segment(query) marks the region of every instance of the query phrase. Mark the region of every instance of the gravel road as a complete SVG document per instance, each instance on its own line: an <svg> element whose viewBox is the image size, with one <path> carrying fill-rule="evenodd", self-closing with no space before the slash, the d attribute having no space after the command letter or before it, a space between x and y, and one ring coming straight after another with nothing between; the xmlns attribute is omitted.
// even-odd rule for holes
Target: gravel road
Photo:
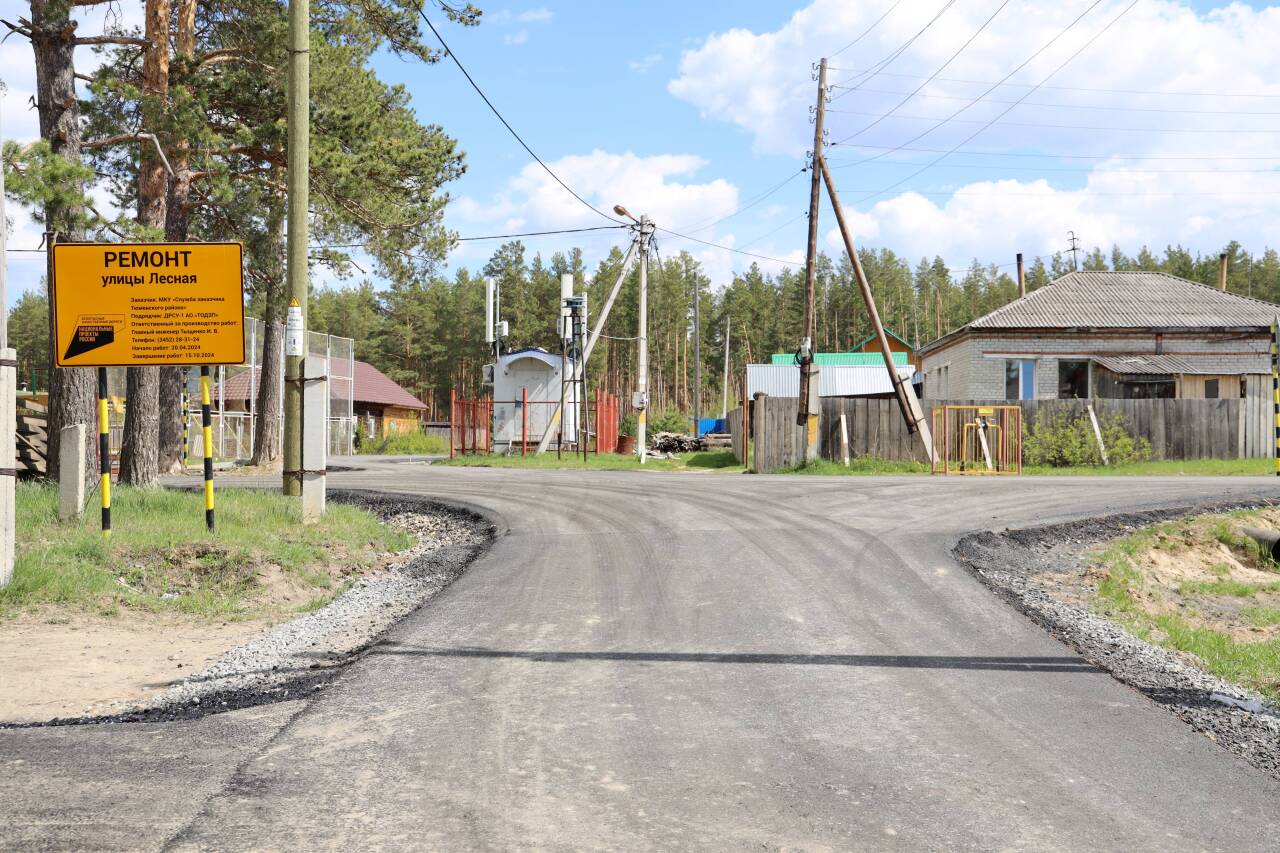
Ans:
<svg viewBox="0 0 1280 853"><path fill-rule="evenodd" d="M363 462L368 470L334 473L333 486L428 496L482 508L498 520L499 538L457 580L390 630L326 689L296 700L173 722L0 731L0 848L257 849L980 849L1273 850L1280 817L1280 783L1054 638L976 580L952 555L958 542L973 531L1015 529L1206 503L1279 498L1273 479L828 478L444 468Z"/></svg>

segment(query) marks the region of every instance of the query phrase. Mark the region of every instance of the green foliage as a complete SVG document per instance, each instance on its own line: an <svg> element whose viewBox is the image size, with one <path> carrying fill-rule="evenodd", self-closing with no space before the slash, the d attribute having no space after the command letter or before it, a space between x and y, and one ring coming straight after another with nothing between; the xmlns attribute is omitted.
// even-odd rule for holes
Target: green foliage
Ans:
<svg viewBox="0 0 1280 853"><path fill-rule="evenodd" d="M49 359L49 310L47 297L41 292L30 290L23 293L11 310L8 317L8 344L16 350L19 363L18 370L18 387L26 386L31 390L47 390ZM39 389L32 387L34 375L36 384L42 385Z"/></svg>
<svg viewBox="0 0 1280 853"><path fill-rule="evenodd" d="M678 410L670 409L662 412L651 413L647 429L650 435L660 432L689 433L691 428L691 419Z"/></svg>
<svg viewBox="0 0 1280 853"><path fill-rule="evenodd" d="M376 439L366 437L358 446L358 452L362 454L391 455L447 455L449 451L448 439L438 436L430 435L420 431L411 432L393 432L386 436Z"/></svg>
<svg viewBox="0 0 1280 853"><path fill-rule="evenodd" d="M1090 418L1086 412L1072 417L1068 412L1060 410L1053 411L1045 410L1040 413L1034 422L1024 425L1024 464L1031 466L1067 467L1102 465L1102 459ZM1151 448L1148 439L1132 436L1127 419L1117 413L1103 411L1098 413L1099 425L1111 464L1124 464L1144 462L1151 457Z"/></svg>
<svg viewBox="0 0 1280 853"><path fill-rule="evenodd" d="M33 605L61 604L92 612L112 612L122 608L185 612L207 618L242 618L257 613L251 599L258 584L258 573L272 566L294 574L312 588L329 589L333 581L319 569L340 553L345 566L353 569L372 565L378 554L407 548L412 541L404 532L387 527L368 511L333 503L320 524L302 526L296 504L274 493L232 488L217 495L218 529L213 535L205 530L201 492L120 488L113 491L113 535L109 541L102 538L96 514L90 511L82 520L64 524L57 519L57 486L22 483L17 488L17 525L24 532L18 543L13 582L0 591L0 616Z"/></svg>

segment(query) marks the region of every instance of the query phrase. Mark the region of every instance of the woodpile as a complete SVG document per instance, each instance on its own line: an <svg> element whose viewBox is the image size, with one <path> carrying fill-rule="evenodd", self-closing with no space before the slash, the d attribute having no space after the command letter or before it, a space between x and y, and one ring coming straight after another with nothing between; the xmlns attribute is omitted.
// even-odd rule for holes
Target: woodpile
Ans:
<svg viewBox="0 0 1280 853"><path fill-rule="evenodd" d="M44 477L47 472L48 437L47 430L47 411L44 406L34 401L20 401L16 421L16 469L19 476L25 478Z"/></svg>
<svg viewBox="0 0 1280 853"><path fill-rule="evenodd" d="M709 433L699 438L684 433L658 432L651 437L650 444L650 449L659 453L677 453L701 451L712 449L730 449L732 445L732 438L730 434L717 434Z"/></svg>

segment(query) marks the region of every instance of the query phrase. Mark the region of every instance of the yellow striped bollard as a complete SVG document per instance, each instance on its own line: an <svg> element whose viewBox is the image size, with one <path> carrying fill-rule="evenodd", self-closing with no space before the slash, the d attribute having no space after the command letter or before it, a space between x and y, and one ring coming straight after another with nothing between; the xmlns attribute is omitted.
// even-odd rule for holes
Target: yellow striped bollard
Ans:
<svg viewBox="0 0 1280 853"><path fill-rule="evenodd" d="M203 461L205 516L207 529L212 532L215 528L215 512L213 474L213 458L211 414L210 373L208 366L201 366L200 371L201 415L203 439Z"/></svg>
<svg viewBox="0 0 1280 853"><path fill-rule="evenodd" d="M107 369L100 366L97 371L99 445L100 467L101 524L103 538L109 538L111 534L111 469Z"/></svg>

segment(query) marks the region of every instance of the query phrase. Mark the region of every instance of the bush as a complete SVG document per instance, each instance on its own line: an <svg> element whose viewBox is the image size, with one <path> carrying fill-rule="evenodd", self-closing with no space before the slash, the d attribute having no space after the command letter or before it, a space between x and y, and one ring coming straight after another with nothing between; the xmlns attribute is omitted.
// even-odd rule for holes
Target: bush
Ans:
<svg viewBox="0 0 1280 853"><path fill-rule="evenodd" d="M1057 467L1090 466L1101 465L1102 460L1087 410L1073 417L1066 410L1044 411L1031 423L1024 425L1024 464ZM1099 425L1111 464L1135 463L1150 460L1152 450L1149 441L1145 438L1132 436L1128 420L1117 412L1098 412Z"/></svg>
<svg viewBox="0 0 1280 853"><path fill-rule="evenodd" d="M449 453L449 444L447 439L439 436L430 435L420 431L395 432L378 439L366 437L356 445L360 454L390 455L445 455Z"/></svg>
<svg viewBox="0 0 1280 853"><path fill-rule="evenodd" d="M647 434L653 434L659 432L671 432L685 434L689 433L691 425L691 420L678 410L670 410L660 413L651 413L648 419ZM635 436L637 425L636 413L632 412L622 419L619 428L619 434L623 436Z"/></svg>

